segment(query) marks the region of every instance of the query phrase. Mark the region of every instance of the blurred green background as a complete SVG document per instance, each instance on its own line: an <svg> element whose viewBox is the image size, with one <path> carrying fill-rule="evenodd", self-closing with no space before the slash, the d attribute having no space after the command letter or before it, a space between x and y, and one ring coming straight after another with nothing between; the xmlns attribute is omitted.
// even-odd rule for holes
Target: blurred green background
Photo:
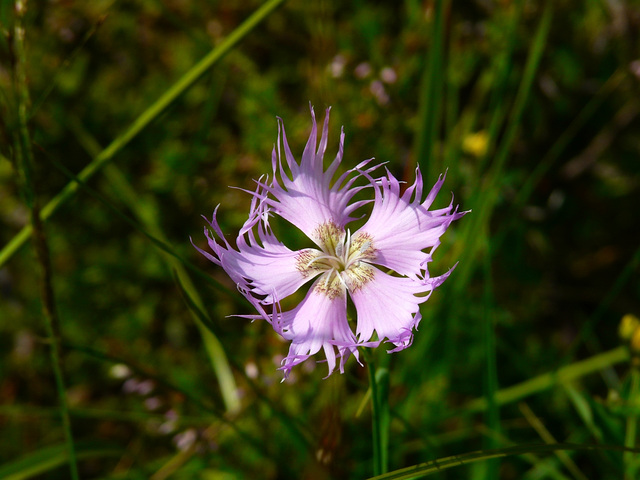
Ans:
<svg viewBox="0 0 640 480"><path fill-rule="evenodd" d="M328 158L334 158L341 125L346 131L345 168L372 156L409 183L418 163L429 187L445 169L448 176L437 205L454 201L472 213L450 227L429 268L434 276L461 262L450 278L422 307L423 319L412 348L390 356L377 349L374 360L388 376L388 468L392 470L476 450L554 442L633 446L640 401L638 374L617 329L623 316L640 313L640 117L640 3L626 0L564 1L289 1L263 14L234 45L225 44L263 3L257 1L145 0L28 2L24 17L25 53L15 52L16 17L13 2L1 2L0 247L8 245L29 222L16 163L19 93L16 67L23 62L31 100L27 107L37 196L43 206L88 165L101 166L45 223L62 341L62 369L81 478L194 478L198 479L363 478L373 475L367 371L351 359L346 373L323 380L327 366L308 360L283 384L277 368L288 347L267 324L228 316L253 313L223 272L196 253L188 238L203 246L202 219L221 203L218 219L231 239L247 216L251 196L227 186L254 189L253 180L271 171L271 149L276 140L276 115L284 119L293 153L299 158L310 130L309 101L322 119L325 107L332 106ZM30 241L0 264L0 473L7 478L70 478L39 286L40 270ZM436 479L638 478L638 460L618 451L538 453L533 446L528 453L437 473ZM226 54L196 73L197 62L221 47ZM166 107L142 113L172 92L180 93ZM190 85L178 92L170 89L182 78ZM169 255L145 234L165 242Z"/></svg>

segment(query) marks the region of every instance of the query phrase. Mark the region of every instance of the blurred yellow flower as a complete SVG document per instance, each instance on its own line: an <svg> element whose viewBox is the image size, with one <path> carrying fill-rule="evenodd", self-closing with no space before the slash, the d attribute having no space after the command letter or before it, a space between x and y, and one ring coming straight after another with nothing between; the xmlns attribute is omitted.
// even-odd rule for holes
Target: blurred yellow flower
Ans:
<svg viewBox="0 0 640 480"><path fill-rule="evenodd" d="M482 157L486 152L488 144L488 139L487 134L485 130L481 130L481 131L467 135L463 141L463 149L465 153L468 153L476 157Z"/></svg>
<svg viewBox="0 0 640 480"><path fill-rule="evenodd" d="M619 336L624 340L631 340L634 334L640 325L640 320L635 316L631 314L625 314L622 319L619 326Z"/></svg>

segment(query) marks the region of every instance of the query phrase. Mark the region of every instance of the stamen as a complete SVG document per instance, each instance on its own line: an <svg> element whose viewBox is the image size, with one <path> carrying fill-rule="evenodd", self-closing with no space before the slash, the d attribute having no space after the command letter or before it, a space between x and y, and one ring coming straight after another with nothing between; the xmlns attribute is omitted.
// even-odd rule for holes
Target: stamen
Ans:
<svg viewBox="0 0 640 480"><path fill-rule="evenodd" d="M342 276L342 273L339 273L337 276L340 281L346 290L350 290L349 289Z"/></svg>
<svg viewBox="0 0 640 480"><path fill-rule="evenodd" d="M315 250L312 255L300 258L300 270L305 274L310 274L311 270L323 272L318 286L319 290L331 297L339 295L341 291L358 289L372 278L371 268L368 261L376 257L371 235L361 232L352 237L350 229L344 230L331 222L318 227L316 236L319 240L320 251Z"/></svg>
<svg viewBox="0 0 640 480"><path fill-rule="evenodd" d="M323 288L326 289L328 288L328 284L330 279L333 274L335 269L333 267L326 273L325 274L325 278Z"/></svg>
<svg viewBox="0 0 640 480"><path fill-rule="evenodd" d="M347 234L345 244L345 254L343 257L343 263L346 264L350 253L351 247L351 236L350 229L347 229Z"/></svg>
<svg viewBox="0 0 640 480"><path fill-rule="evenodd" d="M326 259L327 260L331 260L335 259L335 257L331 255L318 255L312 259L306 264L306 268L309 268L313 263L317 261Z"/></svg>

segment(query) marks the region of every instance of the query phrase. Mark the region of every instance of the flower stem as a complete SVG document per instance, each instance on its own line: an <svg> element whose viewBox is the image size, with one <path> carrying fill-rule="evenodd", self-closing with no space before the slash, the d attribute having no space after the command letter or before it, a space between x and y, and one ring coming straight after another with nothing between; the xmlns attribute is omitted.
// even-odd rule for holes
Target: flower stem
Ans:
<svg viewBox="0 0 640 480"><path fill-rule="evenodd" d="M25 201L30 210L31 227L33 232L35 254L41 269L41 292L45 324L50 342L50 353L59 401L60 412L67 445L71 478L75 480L79 479L74 443L72 434L60 356L60 337L59 326L52 283L52 274L48 246L40 215L40 211L33 176L33 158L28 127L28 106L30 102L26 79L26 57L24 40L25 32L22 20L26 9L26 0L17 0L15 4L16 15L13 47L15 55L15 72L14 83L17 105L18 124L17 131L14 135L14 151L17 169L21 178Z"/></svg>
<svg viewBox="0 0 640 480"><path fill-rule="evenodd" d="M381 368L377 370L373 361L373 355L365 349L363 349L363 355L367 364L371 392L372 410L373 470L375 476L383 474L388 471L388 439L389 411L387 399L388 387L388 372L386 368Z"/></svg>

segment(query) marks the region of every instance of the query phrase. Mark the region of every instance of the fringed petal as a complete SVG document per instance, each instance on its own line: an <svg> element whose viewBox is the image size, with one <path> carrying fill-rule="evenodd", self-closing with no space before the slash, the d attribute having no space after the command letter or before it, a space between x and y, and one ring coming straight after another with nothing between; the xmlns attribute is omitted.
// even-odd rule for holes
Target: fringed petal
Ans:
<svg viewBox="0 0 640 480"><path fill-rule="evenodd" d="M395 345L394 352L409 347L413 340L413 331L418 325L421 319L419 305L427 300L435 287L435 283L420 282L407 277L396 277L389 275L374 267L370 267L373 272L372 278L366 284L348 289L357 311L357 318L356 335L358 342L371 344L371 339L375 331L378 339L373 345L387 340Z"/></svg>
<svg viewBox="0 0 640 480"><path fill-rule="evenodd" d="M331 223L342 228L348 223L356 219L350 216L353 210L348 206L353 196L364 187L353 187L353 181L362 174L356 169L349 170L333 184L333 177L341 162L344 148L344 133L341 134L338 155L325 172L323 160L328 141L329 109L327 109L320 141L318 147L317 127L314 109L311 108L312 128L299 165L295 160L288 145L283 121L278 118L278 145L272 156L272 164L274 168L274 175L271 183L261 182L259 186L271 195L266 201L276 213L297 227L315 242L319 243L317 228L321 225ZM281 154L284 149L286 162L291 177L287 176Z"/></svg>
<svg viewBox="0 0 640 480"><path fill-rule="evenodd" d="M336 366L338 357L340 359L339 366L340 373L344 373L344 364L350 354L359 355L355 346L355 337L349 326L346 315L346 294L340 295L333 298L317 291L315 286L324 280L320 277L312 287L303 301L296 307L290 311L274 314L271 321L275 328L286 339L291 341L290 349L280 368L287 378L292 368L315 354L322 348L324 352L328 366L328 376L332 373Z"/></svg>
<svg viewBox="0 0 640 480"><path fill-rule="evenodd" d="M372 212L366 223L358 232L369 235L372 239L372 245L376 252L373 262L391 269L414 280L425 278L425 266L431 259L430 254L440 243L440 238L452 222L464 216L467 212L458 212L452 201L448 207L433 211L429 209L444 181L444 175L440 177L423 202L422 197L423 183L419 169L416 169L416 180L401 196L400 191L400 183L388 170L386 176L376 180L366 175L374 186L375 197ZM424 252L428 248L432 249L430 253Z"/></svg>

